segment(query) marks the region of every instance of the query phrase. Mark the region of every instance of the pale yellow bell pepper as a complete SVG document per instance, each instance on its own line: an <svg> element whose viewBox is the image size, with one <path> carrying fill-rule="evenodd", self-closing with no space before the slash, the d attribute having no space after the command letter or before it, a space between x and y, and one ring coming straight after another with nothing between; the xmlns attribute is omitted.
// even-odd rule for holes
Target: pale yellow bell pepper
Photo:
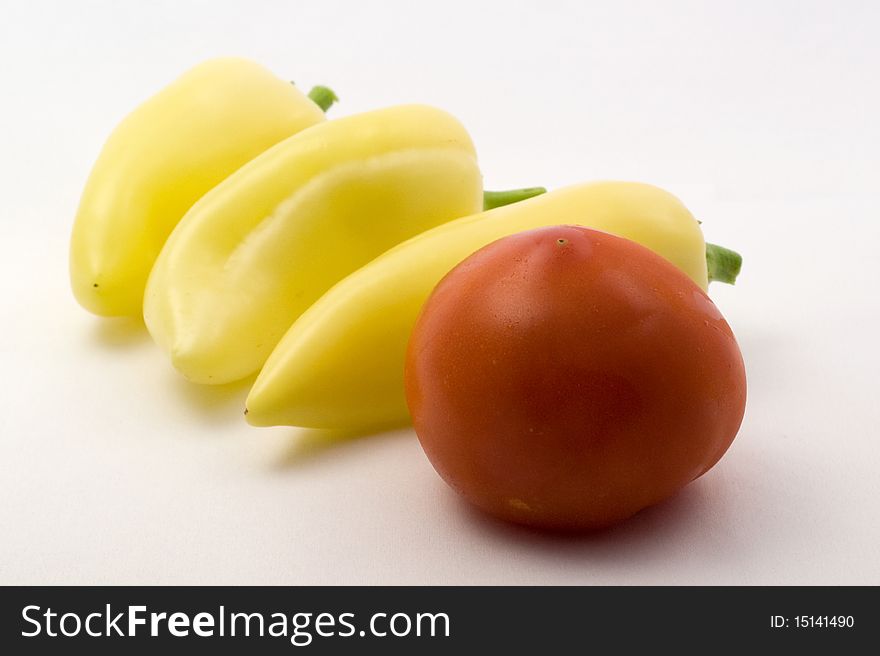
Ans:
<svg viewBox="0 0 880 656"><path fill-rule="evenodd" d="M481 178L472 142L461 124L449 114L428 106L408 105L359 114L316 125L276 145L234 173L195 204L169 238L152 271L145 294L144 317L150 333L183 375L194 382L220 384L243 378L258 370L295 319L336 282L394 245L443 222L479 211L483 203Z"/></svg>
<svg viewBox="0 0 880 656"><path fill-rule="evenodd" d="M169 233L197 199L252 158L287 137L324 120L323 109L287 81L278 78L259 64L238 58L220 58L197 65L132 112L114 130L104 146L86 184L74 224L70 254L70 274L74 293L81 306L99 315L139 315L142 310L144 287L152 266Z"/></svg>
<svg viewBox="0 0 880 656"><path fill-rule="evenodd" d="M528 229L557 224L576 224L607 231L639 242L674 263L704 289L708 286L707 249L699 223L675 196L651 185L621 182L603 182L569 187L518 203L450 222L400 244L340 282L303 314L282 339L262 369L247 399L247 420L255 426L284 425L339 429L368 429L403 424L409 421L403 382L406 344L421 307L438 281L458 263L483 246L502 237ZM713 277L731 282L739 266L738 255L713 246L709 250Z"/></svg>

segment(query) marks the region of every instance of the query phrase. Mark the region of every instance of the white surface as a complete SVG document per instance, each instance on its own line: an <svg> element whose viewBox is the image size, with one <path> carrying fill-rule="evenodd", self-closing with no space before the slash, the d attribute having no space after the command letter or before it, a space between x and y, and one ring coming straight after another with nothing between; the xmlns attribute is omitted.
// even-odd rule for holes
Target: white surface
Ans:
<svg viewBox="0 0 880 656"><path fill-rule="evenodd" d="M416 3L317 2L4 3L0 34L0 185L0 325L2 329L0 379L0 583L589 583L880 584L879 405L877 401L878 247L880 243L880 98L878 84L880 4L867 2ZM139 327L99 320L77 307L67 287L67 240L80 189L107 132L134 105L200 59L221 54L249 55L303 85L330 83L343 99L333 116L404 101L434 102L461 117L477 143L488 188L541 184L552 187L594 178L630 178L657 183L679 194L703 221L707 238L743 251L746 267L737 288L714 286L712 293L738 335L748 368L749 402L741 433L722 463L675 499L601 535L569 539L545 536L487 521L464 507L435 475L410 431L329 445L297 429L253 430L240 417L246 387L204 390L181 381Z"/></svg>

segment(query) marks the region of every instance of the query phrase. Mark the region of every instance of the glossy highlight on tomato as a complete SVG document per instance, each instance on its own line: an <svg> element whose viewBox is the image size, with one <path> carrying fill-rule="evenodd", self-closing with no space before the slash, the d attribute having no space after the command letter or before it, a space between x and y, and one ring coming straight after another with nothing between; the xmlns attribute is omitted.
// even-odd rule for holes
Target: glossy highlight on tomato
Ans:
<svg viewBox="0 0 880 656"><path fill-rule="evenodd" d="M511 235L486 246L462 262L439 283L424 306L409 343L405 371L407 399L418 437L431 463L448 484L482 510L509 521L552 529L581 530L606 527L665 499L710 469L728 449L740 426L745 408L746 384L742 357L730 327L705 292L670 262L635 242L578 226L553 226Z"/></svg>

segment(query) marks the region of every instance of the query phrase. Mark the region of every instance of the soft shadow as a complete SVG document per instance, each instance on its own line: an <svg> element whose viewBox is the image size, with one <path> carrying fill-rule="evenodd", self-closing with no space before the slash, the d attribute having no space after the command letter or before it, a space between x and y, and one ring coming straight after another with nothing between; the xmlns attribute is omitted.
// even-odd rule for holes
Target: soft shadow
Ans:
<svg viewBox="0 0 880 656"><path fill-rule="evenodd" d="M109 318L98 318L94 323L90 335L91 340L98 345L107 348L121 349L144 343L150 339L142 317L111 317Z"/></svg>
<svg viewBox="0 0 880 656"><path fill-rule="evenodd" d="M630 518L610 527L591 531L573 532L547 530L505 522L480 511L460 498L456 501L467 525L498 539L520 545L524 543L538 549L544 549L597 556L608 555L618 556L623 552L633 553L681 538L686 533L693 529L695 522L707 506L711 486L699 479L665 501L640 511Z"/></svg>
<svg viewBox="0 0 880 656"><path fill-rule="evenodd" d="M243 416L247 394L256 378L256 373L243 380L223 385L202 385L190 382L182 377L177 372L173 372L171 395L181 399L204 419L226 423L231 419L238 419L244 421Z"/></svg>
<svg viewBox="0 0 880 656"><path fill-rule="evenodd" d="M369 438L370 442L394 440L409 434L409 428L399 426L391 428L364 430L336 430L303 428L295 429L287 446L273 464L273 469L281 470L299 467L333 455L344 450L359 447L362 438Z"/></svg>

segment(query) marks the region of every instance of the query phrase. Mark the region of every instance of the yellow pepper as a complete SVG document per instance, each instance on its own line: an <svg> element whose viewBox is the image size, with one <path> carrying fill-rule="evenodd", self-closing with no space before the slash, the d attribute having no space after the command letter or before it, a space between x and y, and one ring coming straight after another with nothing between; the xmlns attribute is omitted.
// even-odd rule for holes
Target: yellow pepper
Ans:
<svg viewBox="0 0 880 656"><path fill-rule="evenodd" d="M486 244L516 232L548 225L577 224L607 231L636 241L670 260L705 290L710 276L732 282L739 264L737 254L713 246L708 250L714 271L707 271L707 248L698 222L676 197L651 185L620 182L605 182L568 187L512 205L452 221L400 244L340 282L303 314L282 339L260 373L247 399L247 420L255 426L284 425L339 429L367 429L403 424L410 420L404 396L403 373L407 342L421 307L439 280L463 259Z"/></svg>
<svg viewBox="0 0 880 656"><path fill-rule="evenodd" d="M332 285L395 244L446 221L479 211L483 203L481 178L472 142L461 124L449 114L428 106L408 105L379 110L321 123L285 140L239 169L196 203L171 234L150 275L144 301L144 317L152 337L168 353L175 367L193 382L221 384L243 378L259 369L292 322Z"/></svg>
<svg viewBox="0 0 880 656"><path fill-rule="evenodd" d="M286 81L256 63L236 58L220 58L199 64L137 108L116 127L105 144L87 182L76 217L71 241L70 272L74 294L82 306L99 315L139 315L142 311L144 287L154 261L171 230L197 199L249 160L286 137L324 120L322 108Z"/></svg>

